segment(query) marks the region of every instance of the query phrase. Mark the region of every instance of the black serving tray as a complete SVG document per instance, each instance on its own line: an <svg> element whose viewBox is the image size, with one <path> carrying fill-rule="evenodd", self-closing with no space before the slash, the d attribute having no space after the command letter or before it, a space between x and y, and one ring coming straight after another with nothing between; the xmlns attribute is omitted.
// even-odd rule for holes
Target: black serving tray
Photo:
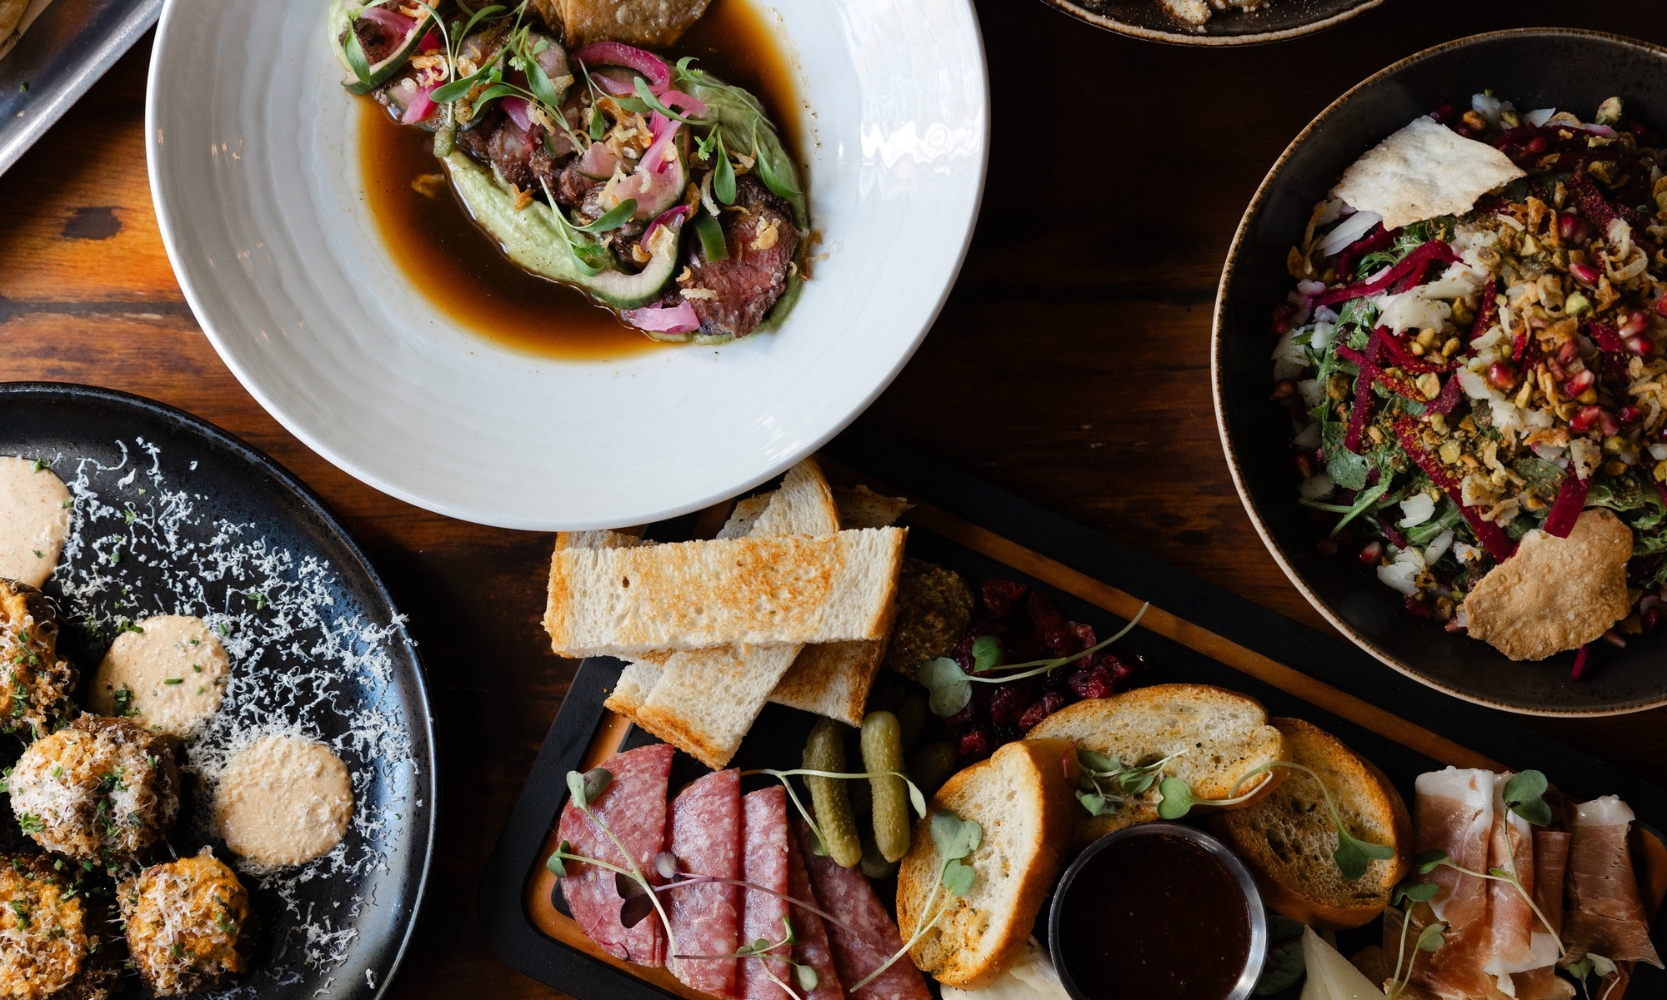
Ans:
<svg viewBox="0 0 1667 1000"><path fill-rule="evenodd" d="M911 554L954 569L971 582L994 576L1021 580L1054 596L1065 615L1109 635L1146 600L1153 605L1139 628L1120 641L1118 650L1142 653L1152 666L1141 683L1198 682L1239 690L1260 699L1272 715L1303 718L1333 733L1388 773L1410 804L1415 775L1444 765L1539 769L1576 800L1618 793L1640 819L1637 849L1645 866L1641 881L1658 886L1667 876L1667 851L1655 830L1667 829L1667 791L1531 730L1508 714L1452 699L1388 670L1364 653L892 442L848 431L823 452L823 464L832 479L908 496L917 505L905 516ZM566 797L565 774L654 739L602 707L623 666L614 659L583 661L482 878L479 916L494 950L509 965L580 1000L657 1000L701 997L664 973L621 963L595 950L550 897L554 881L542 869L553 827ZM733 764L746 769L798 760L810 716L773 705L761 716ZM1641 965L1632 977L1632 997L1667 997L1667 973ZM648 528L651 538L689 537L693 516ZM1374 924L1345 936L1344 950L1371 942L1378 933ZM672 783L705 770L680 752ZM1667 922L1657 913L1656 940Z"/></svg>

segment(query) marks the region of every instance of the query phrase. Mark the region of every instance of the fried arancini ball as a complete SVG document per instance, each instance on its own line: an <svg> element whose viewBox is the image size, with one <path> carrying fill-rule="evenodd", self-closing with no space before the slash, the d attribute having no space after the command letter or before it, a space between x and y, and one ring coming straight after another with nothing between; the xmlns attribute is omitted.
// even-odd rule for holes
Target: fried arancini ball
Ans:
<svg viewBox="0 0 1667 1000"><path fill-rule="evenodd" d="M119 973L108 946L108 929L93 911L104 905L88 902L71 874L80 868L38 857L0 857L0 998L7 1000L103 1000L116 985Z"/></svg>
<svg viewBox="0 0 1667 1000"><path fill-rule="evenodd" d="M126 720L83 715L69 727L38 740L24 750L9 778L11 805L21 828L43 848L80 861L137 861L166 837L178 815L179 776L172 745L167 739Z"/></svg>
<svg viewBox="0 0 1667 1000"><path fill-rule="evenodd" d="M255 925L248 894L234 872L205 848L200 854L147 868L120 888L120 897L130 961L144 983L158 996L172 996L220 988L248 968Z"/></svg>
<svg viewBox="0 0 1667 1000"><path fill-rule="evenodd" d="M70 713L69 700L78 676L72 664L58 656L56 647L60 624L55 611L40 590L12 580L0 579L0 732L22 732L39 738Z"/></svg>

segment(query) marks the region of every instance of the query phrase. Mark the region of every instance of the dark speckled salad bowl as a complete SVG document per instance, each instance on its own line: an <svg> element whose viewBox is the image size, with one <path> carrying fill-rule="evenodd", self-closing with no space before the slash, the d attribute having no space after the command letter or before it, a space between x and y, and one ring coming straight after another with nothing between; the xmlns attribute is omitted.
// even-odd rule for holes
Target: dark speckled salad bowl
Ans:
<svg viewBox="0 0 1667 1000"><path fill-rule="evenodd" d="M1126 36L1174 44L1194 46L1244 46L1294 39L1333 26L1381 4L1386 0L1272 0L1260 9L1219 11L1200 29L1193 29L1170 15L1159 0L1044 0L1061 11L1086 22Z"/></svg>
<svg viewBox="0 0 1667 1000"><path fill-rule="evenodd" d="M1397 671L1453 696L1514 712L1553 716L1620 714L1667 705L1667 631L1631 637L1625 650L1596 642L1583 680L1571 680L1572 652L1537 663L1515 663L1484 643L1407 614L1400 595L1384 585L1346 549L1328 557L1315 548L1325 531L1299 503L1286 414L1269 400L1272 378L1270 315L1294 285L1285 268L1286 251L1299 240L1312 208L1360 154L1412 120L1444 102L1463 102L1485 88L1523 108L1595 109L1607 96L1620 95L1633 118L1667 127L1667 48L1602 33L1547 28L1515 30L1474 36L1423 51L1372 76L1330 105L1291 143L1260 186L1244 215L1223 269L1215 311L1212 366L1218 424L1232 474L1251 519L1280 566L1318 611L1357 644Z"/></svg>

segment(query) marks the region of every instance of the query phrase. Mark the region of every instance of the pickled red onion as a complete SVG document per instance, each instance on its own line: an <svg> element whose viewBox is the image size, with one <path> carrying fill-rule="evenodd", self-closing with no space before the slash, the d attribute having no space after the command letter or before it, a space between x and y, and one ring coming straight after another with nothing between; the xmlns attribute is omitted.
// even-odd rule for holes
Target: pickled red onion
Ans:
<svg viewBox="0 0 1667 1000"><path fill-rule="evenodd" d="M361 9L359 16L372 21L399 37L403 37L410 32L415 25L413 20L396 13L382 6L367 6Z"/></svg>
<svg viewBox="0 0 1667 1000"><path fill-rule="evenodd" d="M436 84L428 84L418 88L415 94L407 105L400 119L402 124L416 124L425 120L433 110L434 104L430 95L436 88Z"/></svg>
<svg viewBox="0 0 1667 1000"><path fill-rule="evenodd" d="M523 132L530 131L532 124L527 99L519 97L503 97L499 103L506 114Z"/></svg>
<svg viewBox="0 0 1667 1000"><path fill-rule="evenodd" d="M573 58L585 64L621 66L637 71L643 75L652 90L657 93L670 86L670 70L667 64L658 57L644 50L616 42L597 42L586 46L573 53Z"/></svg>
<svg viewBox="0 0 1667 1000"><path fill-rule="evenodd" d="M635 327L648 331L674 333L689 333L700 329L699 319L692 306L686 299L672 306L650 306L624 311L622 315L626 322Z"/></svg>
<svg viewBox="0 0 1667 1000"><path fill-rule="evenodd" d="M658 95L663 104L688 116L699 118L705 117L707 109L704 103L688 94L679 91L667 90Z"/></svg>
<svg viewBox="0 0 1667 1000"><path fill-rule="evenodd" d="M689 213L688 205L677 205L655 218L646 229L641 240L643 244L647 243L658 228L663 225L668 226L681 223L681 219Z"/></svg>

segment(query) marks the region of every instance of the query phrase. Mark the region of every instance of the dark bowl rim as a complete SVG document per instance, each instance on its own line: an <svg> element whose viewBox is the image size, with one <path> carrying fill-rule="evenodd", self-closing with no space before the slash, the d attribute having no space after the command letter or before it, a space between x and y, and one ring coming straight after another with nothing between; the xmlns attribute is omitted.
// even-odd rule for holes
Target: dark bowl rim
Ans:
<svg viewBox="0 0 1667 1000"><path fill-rule="evenodd" d="M1280 42L1301 37L1332 27L1380 5L1387 0L1359 0L1348 9L1296 27L1275 31L1233 35L1169 31L1149 28L1090 11L1071 0L1042 0L1047 4L1067 15L1094 26L1127 37L1173 45L1217 48L1240 47Z"/></svg>
<svg viewBox="0 0 1667 1000"><path fill-rule="evenodd" d="M1269 916L1254 878L1245 863L1223 841L1198 827L1167 821L1155 821L1128 826L1100 837L1083 849L1059 877L1048 910L1047 948L1062 986L1072 998L1083 997L1066 968L1059 939L1062 911L1070 888L1085 867L1104 850L1126 840L1147 836L1166 836L1188 841L1201 848L1225 868L1242 892L1248 915L1250 935L1245 963L1234 989L1224 1000L1243 1000L1250 997L1266 962L1269 936Z"/></svg>
<svg viewBox="0 0 1667 1000"><path fill-rule="evenodd" d="M1667 64L1667 47L1614 33L1585 29L1553 27L1524 27L1475 34L1429 47L1395 62L1364 79L1325 107L1285 148L1268 171L1245 209L1226 255L1212 315L1211 354L1211 387L1218 433L1236 492L1264 546L1296 589L1335 628L1363 650L1396 671L1424 685L1461 700L1512 713L1537 717L1578 718L1627 715L1667 706L1667 691L1654 698L1587 708L1557 708L1492 699L1450 687L1402 662L1350 625L1315 592L1287 558L1269 530L1246 488L1236 448L1229 431L1224 396L1224 319L1226 299L1248 231L1283 172L1286 162L1334 113L1362 93L1404 69L1444 53L1504 39L1530 37L1575 38L1624 46L1653 55Z"/></svg>

